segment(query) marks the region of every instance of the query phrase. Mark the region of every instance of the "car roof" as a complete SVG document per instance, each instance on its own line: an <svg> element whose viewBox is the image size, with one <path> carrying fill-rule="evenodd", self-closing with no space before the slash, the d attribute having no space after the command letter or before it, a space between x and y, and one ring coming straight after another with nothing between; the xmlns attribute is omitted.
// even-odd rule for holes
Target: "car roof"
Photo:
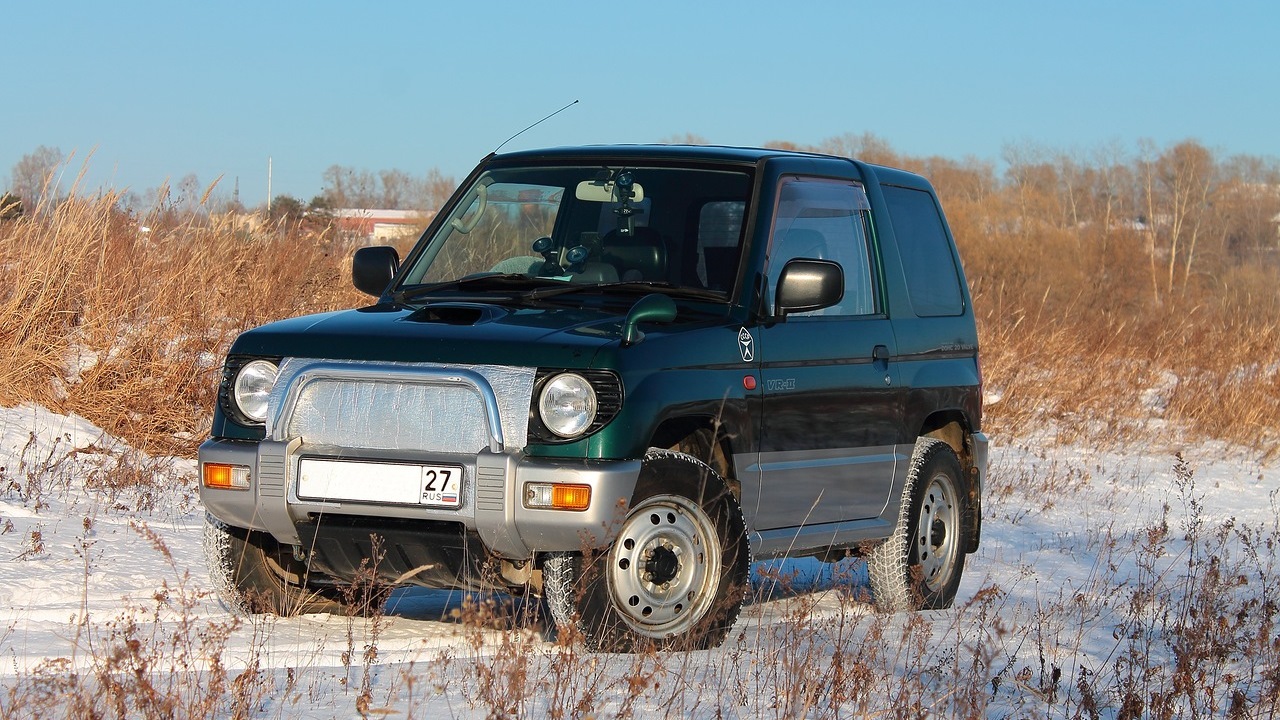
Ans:
<svg viewBox="0 0 1280 720"><path fill-rule="evenodd" d="M865 163L846 157L819 153L768 148L708 145L664 144L607 144L603 145L568 146L514 151L495 155L492 160L498 162L558 161L576 159L607 158L613 160L621 159L670 160L697 162L723 162L753 165L766 158L783 158L837 160L872 168L882 181L891 179L913 186L922 183L924 179L914 173L896 168Z"/></svg>
<svg viewBox="0 0 1280 720"><path fill-rule="evenodd" d="M606 145L569 146L514 151L497 155L499 159L567 158L604 156L613 157L635 157L698 160L712 160L754 163L765 157L792 155L814 157L815 154L760 148L702 145L656 144L612 144Z"/></svg>

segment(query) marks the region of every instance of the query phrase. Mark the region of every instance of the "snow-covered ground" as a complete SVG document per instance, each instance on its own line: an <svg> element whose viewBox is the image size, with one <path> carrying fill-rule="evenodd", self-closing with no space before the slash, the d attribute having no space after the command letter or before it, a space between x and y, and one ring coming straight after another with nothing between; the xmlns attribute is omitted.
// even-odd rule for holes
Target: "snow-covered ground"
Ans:
<svg viewBox="0 0 1280 720"><path fill-rule="evenodd" d="M177 703L169 714L263 717L612 716L787 717L878 713L910 704L948 716L1031 714L1066 717L1098 705L1103 717L1114 715L1127 690L1176 692L1173 670L1134 675L1143 665L1176 666L1184 639L1205 628L1195 622L1214 606L1226 619L1221 663L1208 668L1214 714L1225 714L1234 690L1248 709L1265 700L1276 655L1250 651L1250 633L1270 632L1276 619L1275 548L1280 464L1257 461L1255 453L1208 443L1182 449L1185 465L1179 470L1172 450L1143 446L1115 452L1031 442L1017 448L996 443L985 500L982 548L970 557L956 609L890 617L875 615L865 603L865 569L855 560L827 566L811 559L755 565L753 600L724 647L714 651L645 657L586 655L529 631L496 629L511 611L500 606L488 623L460 622L489 612L458 593L411 590L393 594L385 617L373 621L329 616L234 618L212 597L201 544L203 513L195 493L194 462L144 457L83 419L25 406L0 410L0 716L53 715L81 703L74 691L115 683L130 716L147 716L161 697Z"/></svg>

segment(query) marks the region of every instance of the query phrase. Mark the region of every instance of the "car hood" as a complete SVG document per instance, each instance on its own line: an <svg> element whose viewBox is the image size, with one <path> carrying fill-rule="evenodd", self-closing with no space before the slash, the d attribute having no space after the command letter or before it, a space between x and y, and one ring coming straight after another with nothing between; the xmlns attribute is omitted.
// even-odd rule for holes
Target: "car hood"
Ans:
<svg viewBox="0 0 1280 720"><path fill-rule="evenodd" d="M625 312L594 308L516 308L479 303L441 302L418 308L384 305L300 317L271 323L243 333L231 347L230 354L380 361L587 367L601 346L618 342Z"/></svg>

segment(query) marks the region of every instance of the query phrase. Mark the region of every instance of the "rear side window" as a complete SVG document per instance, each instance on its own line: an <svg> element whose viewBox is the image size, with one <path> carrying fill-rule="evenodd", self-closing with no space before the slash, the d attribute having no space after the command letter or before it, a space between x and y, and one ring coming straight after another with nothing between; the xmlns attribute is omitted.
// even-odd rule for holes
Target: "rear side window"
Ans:
<svg viewBox="0 0 1280 720"><path fill-rule="evenodd" d="M908 293L916 315L923 317L961 315L964 310L959 271L937 206L931 194L921 190L885 185L883 190L906 275Z"/></svg>

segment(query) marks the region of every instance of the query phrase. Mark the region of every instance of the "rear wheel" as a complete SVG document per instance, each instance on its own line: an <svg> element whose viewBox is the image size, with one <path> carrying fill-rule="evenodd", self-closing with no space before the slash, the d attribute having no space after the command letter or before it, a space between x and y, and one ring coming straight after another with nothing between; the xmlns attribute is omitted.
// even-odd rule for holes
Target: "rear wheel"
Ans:
<svg viewBox="0 0 1280 720"><path fill-rule="evenodd" d="M928 437L917 440L903 493L900 515L893 535L867 557L873 597L880 610L891 612L919 609L940 609L952 606L962 576L965 560L965 500L968 496L965 478L954 450L944 441Z"/></svg>
<svg viewBox="0 0 1280 720"><path fill-rule="evenodd" d="M543 583L553 617L559 627L580 633L591 650L636 652L650 647L700 649L718 646L736 621L745 597L750 557L742 511L723 479L708 466L690 455L654 449L646 456L630 509L611 547L594 553L559 553L544 562Z"/></svg>
<svg viewBox="0 0 1280 720"><path fill-rule="evenodd" d="M204 548L212 581L220 599L232 611L249 614L269 613L285 616L310 613L328 613L346 615L369 615L380 609L386 591L377 588L363 589L354 584L347 588L319 585L316 573L310 572L304 563L295 559L291 548L283 546L267 533L234 528L207 514L204 538Z"/></svg>

